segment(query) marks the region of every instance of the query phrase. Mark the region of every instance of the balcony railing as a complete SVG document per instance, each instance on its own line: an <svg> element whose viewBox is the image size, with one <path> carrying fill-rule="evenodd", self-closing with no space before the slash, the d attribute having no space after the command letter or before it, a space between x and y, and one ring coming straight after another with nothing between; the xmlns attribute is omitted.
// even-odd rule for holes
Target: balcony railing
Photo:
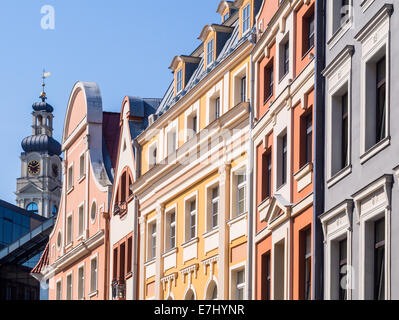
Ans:
<svg viewBox="0 0 399 320"><path fill-rule="evenodd" d="M121 280L114 280L112 283L112 296L113 300L125 300L126 298L126 287L125 280L119 279Z"/></svg>
<svg viewBox="0 0 399 320"><path fill-rule="evenodd" d="M127 210L127 203L125 202L121 203L117 203L114 205L114 209L113 211L114 215L121 215L121 216L125 214Z"/></svg>

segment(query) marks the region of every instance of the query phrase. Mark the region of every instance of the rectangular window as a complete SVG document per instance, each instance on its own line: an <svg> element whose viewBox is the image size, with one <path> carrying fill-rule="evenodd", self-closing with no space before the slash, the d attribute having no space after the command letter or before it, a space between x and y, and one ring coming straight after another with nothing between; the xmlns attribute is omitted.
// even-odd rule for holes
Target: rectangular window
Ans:
<svg viewBox="0 0 399 320"><path fill-rule="evenodd" d="M347 93L342 96L342 103L341 101L342 109L341 138L342 139L341 144L341 170L349 165L349 132L348 111L348 93Z"/></svg>
<svg viewBox="0 0 399 320"><path fill-rule="evenodd" d="M270 252L267 253L262 255L262 286L261 299L264 300L271 300L271 257Z"/></svg>
<svg viewBox="0 0 399 320"><path fill-rule="evenodd" d="M78 236L82 236L84 231L84 208L83 204L80 208L79 206L78 221L79 226L78 231Z"/></svg>
<svg viewBox="0 0 399 320"><path fill-rule="evenodd" d="M378 143L386 137L386 60L384 56L377 64L376 89L377 94L376 105L376 144Z"/></svg>
<svg viewBox="0 0 399 320"><path fill-rule="evenodd" d="M239 216L245 213L246 211L246 176L245 174L241 174L237 176L237 215Z"/></svg>
<svg viewBox="0 0 399 320"><path fill-rule="evenodd" d="M118 280L118 248L114 248L113 253L113 280Z"/></svg>
<svg viewBox="0 0 399 320"><path fill-rule="evenodd" d="M190 202L190 240L194 239L196 236L196 217L197 213L196 206L196 200L194 200Z"/></svg>
<svg viewBox="0 0 399 320"><path fill-rule="evenodd" d="M311 300L311 261L312 257L311 246L311 229L309 229L305 232L304 237L304 279L304 299L307 300Z"/></svg>
<svg viewBox="0 0 399 320"><path fill-rule="evenodd" d="M229 13L226 13L223 17L223 22L227 21L228 20L230 16Z"/></svg>
<svg viewBox="0 0 399 320"><path fill-rule="evenodd" d="M156 257L156 223L153 223L150 227L151 234L150 241L150 257L148 258L152 259Z"/></svg>
<svg viewBox="0 0 399 320"><path fill-rule="evenodd" d="M273 96L274 88L274 79L273 64L273 60L265 67L264 72L264 103L265 103Z"/></svg>
<svg viewBox="0 0 399 320"><path fill-rule="evenodd" d="M176 214L175 212L171 212L169 216L169 250L171 250L175 248L176 246Z"/></svg>
<svg viewBox="0 0 399 320"><path fill-rule="evenodd" d="M78 269L78 300L80 300L84 299L84 283L85 279L84 274L84 267L82 267Z"/></svg>
<svg viewBox="0 0 399 320"><path fill-rule="evenodd" d="M176 131L174 128L172 131L168 132L167 137L168 155L170 155L175 152L177 148L176 144L176 140L177 136Z"/></svg>
<svg viewBox="0 0 399 320"><path fill-rule="evenodd" d="M242 15L242 32L243 34L247 32L250 28L250 6L249 4L245 7L244 7Z"/></svg>
<svg viewBox="0 0 399 320"><path fill-rule="evenodd" d="M85 175L85 156L84 154L80 156L80 178L83 178Z"/></svg>
<svg viewBox="0 0 399 320"><path fill-rule="evenodd" d="M306 132L305 143L305 162L304 164L312 163L313 155L313 118L311 112L305 119L305 128Z"/></svg>
<svg viewBox="0 0 399 320"><path fill-rule="evenodd" d="M198 133L197 122L197 115L195 114L192 118L192 123L193 133L196 134Z"/></svg>
<svg viewBox="0 0 399 320"><path fill-rule="evenodd" d="M56 300L61 300L62 298L62 284L60 280L58 283L57 281L56 288Z"/></svg>
<svg viewBox="0 0 399 320"><path fill-rule="evenodd" d="M338 280L338 284L339 300L347 300L347 289L346 284L347 270L347 239L345 239L339 242L339 261Z"/></svg>
<svg viewBox="0 0 399 320"><path fill-rule="evenodd" d="M73 171L73 166L71 166L70 168L69 166L68 173L68 189L70 189L74 186Z"/></svg>
<svg viewBox="0 0 399 320"><path fill-rule="evenodd" d="M66 280L67 286L67 291L66 298L68 301L72 300L72 293L73 295L72 286L72 274L68 275Z"/></svg>
<svg viewBox="0 0 399 320"><path fill-rule="evenodd" d="M218 221L219 203L219 187L216 187L212 189L212 229L214 229L218 227Z"/></svg>
<svg viewBox="0 0 399 320"><path fill-rule="evenodd" d="M122 281L125 277L125 269L126 263L125 259L126 251L126 247L125 243L123 243L120 245L119 254L119 260L120 258L119 265L119 279L122 279Z"/></svg>
<svg viewBox="0 0 399 320"><path fill-rule="evenodd" d="M262 184L262 196L263 194L262 200L264 200L271 196L272 192L272 155L271 150L270 150L262 154Z"/></svg>
<svg viewBox="0 0 399 320"><path fill-rule="evenodd" d="M244 300L245 279L245 271L243 270L236 272L236 300Z"/></svg>
<svg viewBox="0 0 399 320"><path fill-rule="evenodd" d="M384 218L375 222L374 229L374 300L385 300L385 220Z"/></svg>
<svg viewBox="0 0 399 320"><path fill-rule="evenodd" d="M287 40L280 48L281 52L282 50L281 59L281 64L282 66L280 76L281 80L289 71L289 41Z"/></svg>
<svg viewBox="0 0 399 320"><path fill-rule="evenodd" d="M287 168L288 160L287 155L288 157L287 140L287 134L284 134L281 138L280 136L278 143L279 143L278 147L279 151L279 166L278 183L279 188L287 183Z"/></svg>
<svg viewBox="0 0 399 320"><path fill-rule="evenodd" d="M241 92L240 99L241 99L240 102L246 102L247 100L247 79L248 78L244 77L240 80L240 94Z"/></svg>
<svg viewBox="0 0 399 320"><path fill-rule="evenodd" d="M97 267L97 258L95 258L91 260L91 272L90 289L91 293L97 291L97 272L98 274Z"/></svg>
<svg viewBox="0 0 399 320"><path fill-rule="evenodd" d="M176 80L176 93L179 93L183 88L183 73L182 69L181 69L177 71Z"/></svg>
<svg viewBox="0 0 399 320"><path fill-rule="evenodd" d="M68 245L72 243L73 233L72 214L67 219L67 240L66 238L67 245Z"/></svg>
<svg viewBox="0 0 399 320"><path fill-rule="evenodd" d="M219 118L220 116L220 97L217 97L215 100L215 120Z"/></svg>
<svg viewBox="0 0 399 320"><path fill-rule="evenodd" d="M330 14L331 20L330 24L331 28L331 36L335 35L348 20L349 20L350 16L350 7L349 0L332 0L332 10Z"/></svg>
<svg viewBox="0 0 399 320"><path fill-rule="evenodd" d="M314 8L312 7L311 12L312 13L310 13L304 17L303 24L304 35L303 40L303 50L302 54L303 56L308 52L314 47L315 39L315 27L314 12Z"/></svg>
<svg viewBox="0 0 399 320"><path fill-rule="evenodd" d="M127 245L127 271L126 269L127 274L131 273L132 271L132 238L131 236L128 240Z"/></svg>
<svg viewBox="0 0 399 320"><path fill-rule="evenodd" d="M214 41L212 38L207 44L207 66L209 66L213 63L214 59Z"/></svg>
<svg viewBox="0 0 399 320"><path fill-rule="evenodd" d="M149 147L149 167L150 169L157 165L157 157L158 155L157 146L158 145L154 144Z"/></svg>

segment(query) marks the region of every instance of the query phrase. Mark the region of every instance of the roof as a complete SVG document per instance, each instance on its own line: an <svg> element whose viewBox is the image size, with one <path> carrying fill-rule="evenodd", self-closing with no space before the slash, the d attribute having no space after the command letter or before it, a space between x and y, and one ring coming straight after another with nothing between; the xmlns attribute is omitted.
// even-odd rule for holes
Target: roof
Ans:
<svg viewBox="0 0 399 320"><path fill-rule="evenodd" d="M41 256L37 265L32 269L31 274L39 274L44 268L45 267L49 265L49 243L47 243L46 247L43 252Z"/></svg>
<svg viewBox="0 0 399 320"><path fill-rule="evenodd" d="M26 210L16 206L8 202L1 200L0 201L0 207L3 207L13 211L20 214L24 215L28 217L39 221L42 222L46 221L46 218L43 217L32 213Z"/></svg>
<svg viewBox="0 0 399 320"><path fill-rule="evenodd" d="M241 38L239 36L239 22L237 19L232 25L233 29L232 33L228 39L225 43L216 60L208 69L204 69L204 55L202 52L200 56L201 60L198 65L196 69L193 73L184 90L178 95L174 98L174 88L173 81L166 92L164 97L155 113L157 117L159 117L170 109L174 105L192 89L215 68L224 60L231 54L244 42L251 36L251 32L249 32Z"/></svg>

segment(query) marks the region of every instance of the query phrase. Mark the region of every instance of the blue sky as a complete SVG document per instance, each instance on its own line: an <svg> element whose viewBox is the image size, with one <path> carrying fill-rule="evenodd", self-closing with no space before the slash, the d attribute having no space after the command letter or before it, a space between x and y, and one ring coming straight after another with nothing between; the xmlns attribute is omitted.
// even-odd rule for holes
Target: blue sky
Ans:
<svg viewBox="0 0 399 320"><path fill-rule="evenodd" d="M0 108L1 112L0 139L1 160L0 173L0 199L15 203L16 178L20 176L20 162L19 157L22 150L20 144L24 137L31 135L31 107L33 102L37 101L41 90L41 73L43 68L52 73L47 83L48 102L55 107L55 139L61 140L62 127L70 91L77 80L98 82L102 94L104 111L120 111L122 100L125 95L131 95L145 97L162 97L171 81L172 75L168 68L174 56L180 54L189 54L201 43L197 38L205 24L220 22L220 17L216 12L219 0L155 0L136 1L132 0L0 0L0 37L1 41L0 60ZM43 5L52 5L55 10L55 30L44 30L40 27L43 16L40 12Z"/></svg>

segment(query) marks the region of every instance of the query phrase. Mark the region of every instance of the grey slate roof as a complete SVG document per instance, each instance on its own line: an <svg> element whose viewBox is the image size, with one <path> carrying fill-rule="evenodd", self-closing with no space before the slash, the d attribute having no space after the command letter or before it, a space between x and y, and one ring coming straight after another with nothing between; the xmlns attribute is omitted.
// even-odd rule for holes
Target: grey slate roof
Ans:
<svg viewBox="0 0 399 320"><path fill-rule="evenodd" d="M232 26L234 29L231 35L225 44L219 55L216 59L215 63L205 70L204 69L204 57L203 52L200 56L201 60L197 68L194 72L184 89L180 94L174 97L174 85L173 80L169 87L163 99L155 113L156 117L158 118L166 112L192 89L215 68L232 53L236 49L244 42L250 37L251 32L249 32L244 36L240 40L239 35L239 19L232 24Z"/></svg>

